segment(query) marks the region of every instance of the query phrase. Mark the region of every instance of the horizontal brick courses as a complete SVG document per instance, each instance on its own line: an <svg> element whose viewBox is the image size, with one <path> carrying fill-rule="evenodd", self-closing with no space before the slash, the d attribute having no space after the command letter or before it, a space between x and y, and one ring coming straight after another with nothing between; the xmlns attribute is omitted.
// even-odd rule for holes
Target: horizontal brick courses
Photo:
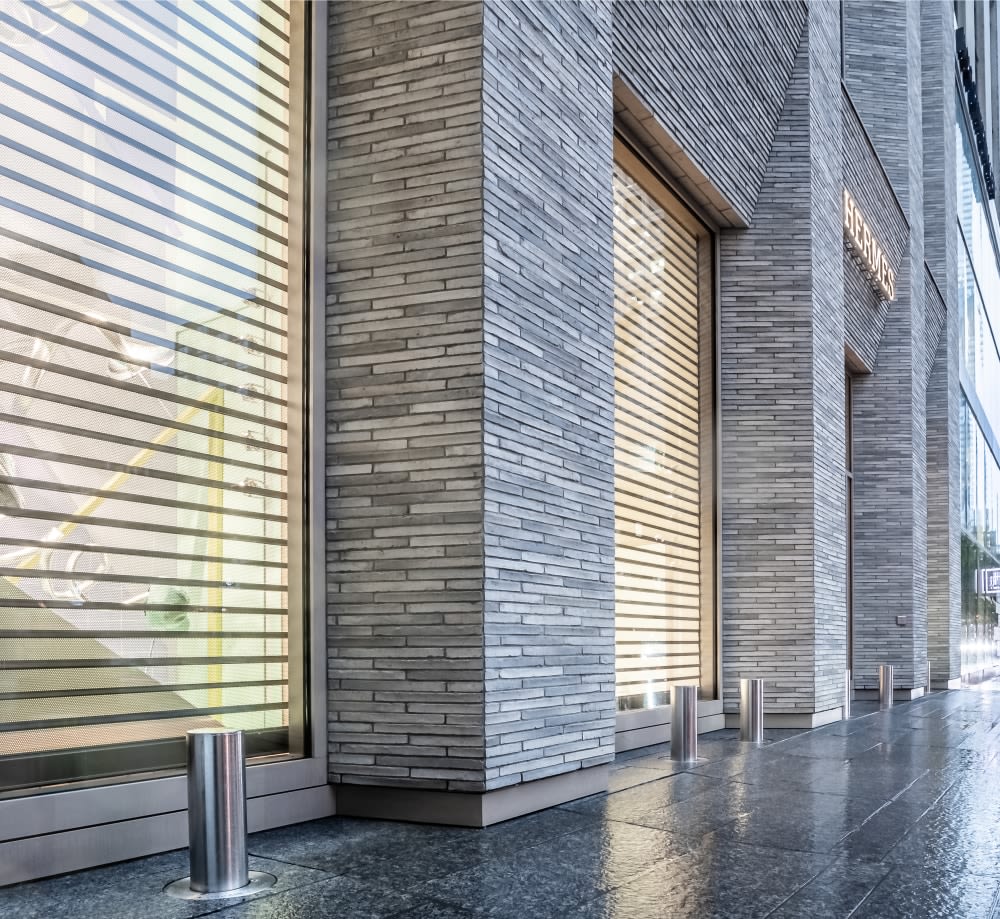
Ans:
<svg viewBox="0 0 1000 919"><path fill-rule="evenodd" d="M947 7L892 5L853 0L846 8L847 91L841 84L839 7L799 2L394 2L331 5L327 347L330 772L334 781L461 791L496 789L609 761L614 749L613 366L611 231L612 115L662 146L649 153L726 227L719 233L723 686L729 711L740 675L766 678L768 711L807 714L838 706L846 657L845 346L856 371L867 371L858 402L858 666L869 671L878 655L892 654L912 683L921 675L923 623L942 680L955 669L958 579L953 411L958 398L952 235L928 228L924 268L924 218L954 229L948 96L954 76ZM898 270L896 304L881 303L843 240L839 195L848 186ZM888 15L896 23L876 58L871 39ZM909 632L886 627L899 605L914 617Z"/></svg>
<svg viewBox="0 0 1000 919"><path fill-rule="evenodd" d="M480 129L481 9L478 3L331 4L328 290L328 452L327 489L329 590L330 768L333 781L472 790L483 788L482 521L482 152Z"/></svg>

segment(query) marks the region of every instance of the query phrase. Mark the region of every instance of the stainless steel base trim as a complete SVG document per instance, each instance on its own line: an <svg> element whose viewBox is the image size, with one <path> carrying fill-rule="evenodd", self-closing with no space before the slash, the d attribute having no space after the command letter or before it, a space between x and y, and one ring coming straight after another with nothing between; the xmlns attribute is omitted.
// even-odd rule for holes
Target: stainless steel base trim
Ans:
<svg viewBox="0 0 1000 919"><path fill-rule="evenodd" d="M670 738L671 706L661 706L649 709L618 713L616 721L615 750L619 753L638 748L667 742ZM721 700L698 701L698 731L699 735L725 728Z"/></svg>
<svg viewBox="0 0 1000 919"><path fill-rule="evenodd" d="M897 688L893 690L893 701L910 701L921 697L926 694L925 687L918 687L914 688ZM862 689L855 691L855 700L871 701L879 699L879 689Z"/></svg>
<svg viewBox="0 0 1000 919"><path fill-rule="evenodd" d="M764 728L810 728L822 726L833 722L842 720L842 707L838 706L828 710L812 713L808 712L798 713L766 713L764 717ZM740 719L739 712L730 712L725 715L725 727L730 728L738 728Z"/></svg>
<svg viewBox="0 0 1000 919"><path fill-rule="evenodd" d="M183 900L221 900L248 897L271 887L276 883L277 879L274 875L264 872L256 871L249 871L249 882L244 886L224 891L205 893L192 890L190 885L191 877L186 877L166 885L163 890L166 895Z"/></svg>
<svg viewBox="0 0 1000 919"><path fill-rule="evenodd" d="M185 847L187 843L187 812L182 809L173 812L73 829L62 832L21 838L0 844L0 887L29 880L113 863ZM250 832L331 816L335 811L332 785L323 785L248 800L248 823Z"/></svg>
<svg viewBox="0 0 1000 919"><path fill-rule="evenodd" d="M610 765L599 765L534 781L479 793L471 793L342 784L336 786L337 813L342 816L398 820L480 828L607 790Z"/></svg>

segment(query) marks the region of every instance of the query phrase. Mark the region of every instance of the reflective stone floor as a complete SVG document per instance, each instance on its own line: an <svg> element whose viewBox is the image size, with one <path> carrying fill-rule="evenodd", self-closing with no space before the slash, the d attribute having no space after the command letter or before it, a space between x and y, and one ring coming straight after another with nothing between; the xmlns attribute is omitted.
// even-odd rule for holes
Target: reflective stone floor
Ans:
<svg viewBox="0 0 1000 919"><path fill-rule="evenodd" d="M938 693L883 713L858 705L854 719L808 732L769 731L764 747L748 748L729 730L701 738L699 764L679 771L665 746L623 754L616 763L611 791L480 831L411 824L331 818L251 836L252 868L275 873L279 884L268 893L227 906L171 900L160 893L165 884L187 873L185 850L0 890L0 918L97 916L106 919L185 919L210 913L224 919L652 919L876 917L880 919L985 919L1000 915L1000 693L981 689Z"/></svg>

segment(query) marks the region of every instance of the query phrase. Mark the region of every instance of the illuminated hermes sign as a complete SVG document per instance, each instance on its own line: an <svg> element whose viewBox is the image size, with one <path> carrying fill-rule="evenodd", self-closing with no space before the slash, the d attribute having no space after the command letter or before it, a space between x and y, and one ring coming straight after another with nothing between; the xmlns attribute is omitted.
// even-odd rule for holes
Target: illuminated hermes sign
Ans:
<svg viewBox="0 0 1000 919"><path fill-rule="evenodd" d="M844 188L843 195L843 213L845 234L867 271L870 280L876 291L887 301L893 301L895 292L895 273L892 269L884 249L876 238L871 228L851 194Z"/></svg>

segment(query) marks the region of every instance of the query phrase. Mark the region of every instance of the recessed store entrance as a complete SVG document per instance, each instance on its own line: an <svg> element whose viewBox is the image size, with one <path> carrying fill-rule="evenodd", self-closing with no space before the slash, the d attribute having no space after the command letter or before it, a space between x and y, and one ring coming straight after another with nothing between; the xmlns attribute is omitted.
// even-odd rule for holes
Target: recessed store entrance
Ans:
<svg viewBox="0 0 1000 919"><path fill-rule="evenodd" d="M714 504L712 235L625 142L617 143L614 178L615 389L616 694L620 713L643 711L642 724L650 724L649 711L668 705L671 685L698 683L706 700L715 697L715 547ZM628 719L619 718L619 727L628 729Z"/></svg>

